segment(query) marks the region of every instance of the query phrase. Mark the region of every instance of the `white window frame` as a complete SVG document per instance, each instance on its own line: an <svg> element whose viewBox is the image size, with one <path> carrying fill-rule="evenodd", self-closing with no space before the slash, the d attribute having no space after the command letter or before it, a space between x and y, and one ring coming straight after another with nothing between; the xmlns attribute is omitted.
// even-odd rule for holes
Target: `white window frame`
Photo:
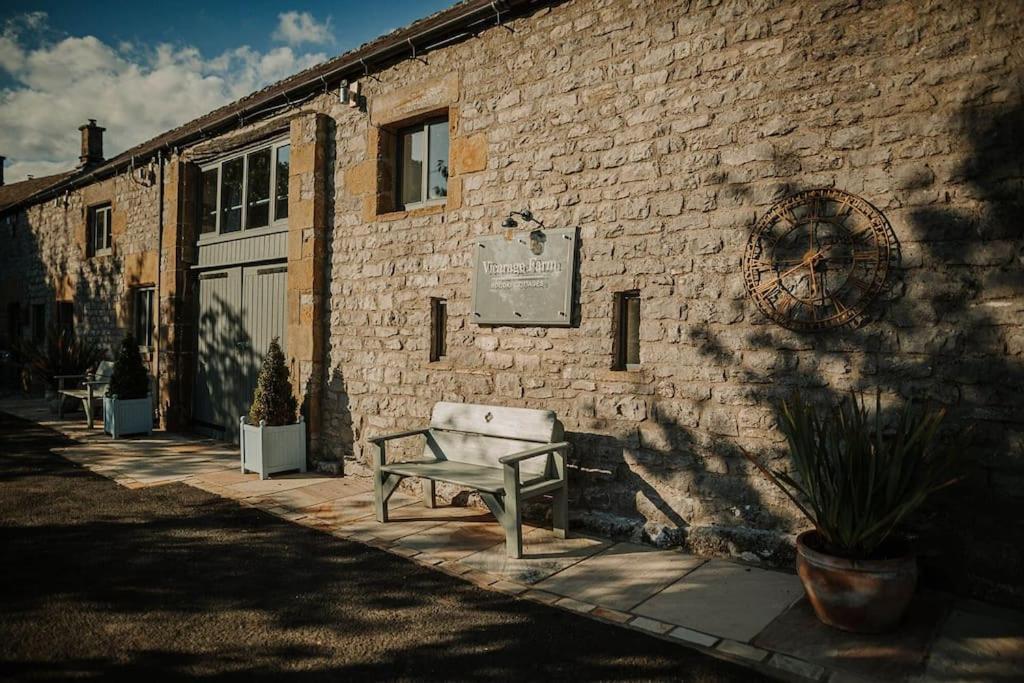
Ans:
<svg viewBox="0 0 1024 683"><path fill-rule="evenodd" d="M395 146L394 150L395 166L395 183L394 196L397 210L407 210L429 206L444 205L448 196L429 199L429 175L430 141L429 129L431 125L443 123L450 127L450 119L448 113L427 118L421 121L395 129ZM417 130L422 130L424 137L423 162L421 170L420 188L422 200L417 202L403 202L401 196L403 177L402 159L403 155L402 137L405 133ZM449 129L449 140L447 157L450 170L451 133Z"/></svg>
<svg viewBox="0 0 1024 683"><path fill-rule="evenodd" d="M113 236L112 229L112 205L109 201L88 207L86 219L87 223L87 252L91 257L110 255L112 251ZM95 220L101 213L105 215L105 219L103 235L103 248L97 248Z"/></svg>
<svg viewBox="0 0 1024 683"><path fill-rule="evenodd" d="M202 174L215 169L217 173L216 219L214 232L199 233L199 240L203 242L220 238L232 239L259 232L279 230L288 226L288 216L280 219L274 219L277 212L277 161L278 149L290 146L290 138L284 138L271 142L263 142L249 146L211 162L200 166L200 193L203 185ZM257 228L246 228L248 205L248 155L262 151L269 148L271 157L270 166L270 193L268 211L268 224ZM221 208L223 165L242 157L242 175L240 229L226 234L221 231L222 208ZM203 209L201 195L198 205L199 219L198 231L202 231ZM289 154L289 173L291 166L291 158Z"/></svg>

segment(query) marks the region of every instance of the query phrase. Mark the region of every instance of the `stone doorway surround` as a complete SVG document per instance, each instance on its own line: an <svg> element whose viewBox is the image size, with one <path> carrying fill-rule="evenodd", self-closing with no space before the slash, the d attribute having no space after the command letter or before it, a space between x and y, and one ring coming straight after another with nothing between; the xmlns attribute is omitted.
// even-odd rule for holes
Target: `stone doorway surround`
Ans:
<svg viewBox="0 0 1024 683"><path fill-rule="evenodd" d="M419 498L396 492L392 499L392 521L382 525L374 520L372 488L369 479L315 474L287 474L267 480L239 472L238 450L222 442L155 431L152 437L113 441L77 418L57 420L42 401L1 400L0 409L64 433L76 442L57 453L128 488L145 488L179 481L299 524L390 552L483 587L637 630L750 667L783 680L843 683L862 681L1011 681L1024 679L1024 613L921 591L904 626L884 636L857 636L830 629L815 621L794 574L585 535L560 540L546 529L524 525L524 558L507 558L501 528L486 510L469 507L424 508Z"/></svg>

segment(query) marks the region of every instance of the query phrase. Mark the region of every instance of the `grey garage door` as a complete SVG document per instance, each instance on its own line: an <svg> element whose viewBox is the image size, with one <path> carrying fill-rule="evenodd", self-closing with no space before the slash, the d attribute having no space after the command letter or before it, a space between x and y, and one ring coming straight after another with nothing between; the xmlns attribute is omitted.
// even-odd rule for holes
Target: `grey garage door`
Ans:
<svg viewBox="0 0 1024 683"><path fill-rule="evenodd" d="M277 336L285 346L286 267L282 264L234 267L204 272L199 275L198 298L197 355L193 418L197 431L221 439L237 441L239 417L248 412L262 358L272 338Z"/></svg>

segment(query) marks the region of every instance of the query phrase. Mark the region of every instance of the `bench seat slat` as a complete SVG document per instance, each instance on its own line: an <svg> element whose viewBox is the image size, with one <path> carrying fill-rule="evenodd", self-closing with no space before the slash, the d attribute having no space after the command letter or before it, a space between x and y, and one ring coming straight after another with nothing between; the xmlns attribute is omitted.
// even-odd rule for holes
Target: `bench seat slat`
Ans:
<svg viewBox="0 0 1024 683"><path fill-rule="evenodd" d="M88 399L88 391L84 389L64 389L59 392L60 394L75 398L84 399ZM99 394L94 392L94 398L100 398Z"/></svg>
<svg viewBox="0 0 1024 683"><path fill-rule="evenodd" d="M463 486L490 493L504 494L504 482L502 469L455 461L428 461L422 462L390 463L381 468L382 472L414 477L422 477Z"/></svg>

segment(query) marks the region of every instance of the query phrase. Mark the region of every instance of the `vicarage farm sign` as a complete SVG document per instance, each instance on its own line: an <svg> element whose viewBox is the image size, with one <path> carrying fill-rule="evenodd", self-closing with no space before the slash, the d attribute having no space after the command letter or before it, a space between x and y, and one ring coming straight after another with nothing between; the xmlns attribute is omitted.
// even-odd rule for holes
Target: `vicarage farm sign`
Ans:
<svg viewBox="0 0 1024 683"><path fill-rule="evenodd" d="M571 321L572 289L575 271L576 229L544 229L528 232L478 238L475 242L476 251L473 298L473 320L479 324L492 325L524 325L569 326Z"/></svg>

